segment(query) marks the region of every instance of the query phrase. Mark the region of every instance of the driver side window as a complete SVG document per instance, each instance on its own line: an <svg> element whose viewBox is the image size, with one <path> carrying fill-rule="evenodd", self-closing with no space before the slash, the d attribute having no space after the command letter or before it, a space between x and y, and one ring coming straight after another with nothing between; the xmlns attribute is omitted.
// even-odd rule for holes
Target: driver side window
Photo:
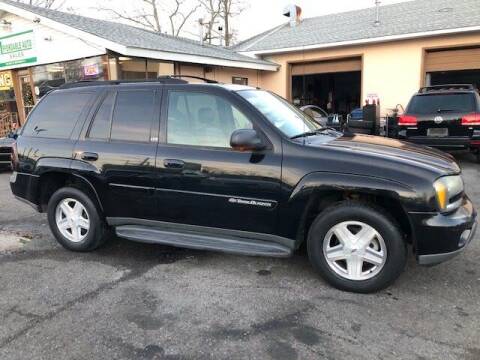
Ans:
<svg viewBox="0 0 480 360"><path fill-rule="evenodd" d="M228 101L218 96L197 92L175 91L170 91L168 101L167 142L171 144L187 145L209 147L230 148L230 137L235 130L242 129L253 129L252 124L248 118Z"/></svg>

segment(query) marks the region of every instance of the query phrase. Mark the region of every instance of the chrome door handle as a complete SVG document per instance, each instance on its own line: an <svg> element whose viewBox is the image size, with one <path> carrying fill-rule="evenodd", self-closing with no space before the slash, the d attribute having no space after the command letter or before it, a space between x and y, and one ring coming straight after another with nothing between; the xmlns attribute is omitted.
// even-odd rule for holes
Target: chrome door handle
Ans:
<svg viewBox="0 0 480 360"><path fill-rule="evenodd" d="M87 152L85 152L81 154L81 159L87 161L94 161L98 160L99 157L97 153Z"/></svg>
<svg viewBox="0 0 480 360"><path fill-rule="evenodd" d="M185 162L181 160L175 159L166 159L165 161L164 159L164 164L165 168L174 169L183 169L185 165Z"/></svg>

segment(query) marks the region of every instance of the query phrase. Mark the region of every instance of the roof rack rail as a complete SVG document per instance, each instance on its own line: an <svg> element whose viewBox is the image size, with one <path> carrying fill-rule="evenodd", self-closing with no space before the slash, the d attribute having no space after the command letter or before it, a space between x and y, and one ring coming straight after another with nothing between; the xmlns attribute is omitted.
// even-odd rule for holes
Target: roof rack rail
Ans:
<svg viewBox="0 0 480 360"><path fill-rule="evenodd" d="M184 80L167 77L163 78L164 77L156 79L138 80L109 80L105 81L101 80L81 80L76 82L68 83L61 85L56 89L67 89L81 87L97 86L108 85L133 84L146 83L151 83L174 84L187 84L188 82Z"/></svg>
<svg viewBox="0 0 480 360"><path fill-rule="evenodd" d="M206 83L214 84L218 84L219 82L215 80L208 79L203 77L187 75L183 75L179 74L180 75L173 75L161 76L157 78L160 79L176 79L187 78L201 80L205 82Z"/></svg>
<svg viewBox="0 0 480 360"><path fill-rule="evenodd" d="M425 93L429 91L448 90L476 90L478 89L474 86L476 85L468 84L445 84L441 85L437 85L424 87L420 88L419 93Z"/></svg>

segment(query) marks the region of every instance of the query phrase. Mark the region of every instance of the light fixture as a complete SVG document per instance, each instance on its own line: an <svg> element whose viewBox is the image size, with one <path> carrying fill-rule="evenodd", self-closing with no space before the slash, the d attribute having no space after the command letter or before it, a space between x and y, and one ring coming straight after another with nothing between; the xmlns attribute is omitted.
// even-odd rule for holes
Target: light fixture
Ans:
<svg viewBox="0 0 480 360"><path fill-rule="evenodd" d="M12 24L11 22L6 20L7 19L3 19L1 22L1 26L4 31L11 31Z"/></svg>
<svg viewBox="0 0 480 360"><path fill-rule="evenodd" d="M132 60L132 59L128 57L124 57L122 56L118 58L120 61L128 61Z"/></svg>

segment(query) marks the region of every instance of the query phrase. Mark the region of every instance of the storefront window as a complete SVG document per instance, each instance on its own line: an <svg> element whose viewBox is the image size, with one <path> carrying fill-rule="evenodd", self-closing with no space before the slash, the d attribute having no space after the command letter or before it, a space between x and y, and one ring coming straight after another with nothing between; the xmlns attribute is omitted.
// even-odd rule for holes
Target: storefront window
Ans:
<svg viewBox="0 0 480 360"><path fill-rule="evenodd" d="M102 57L95 57L91 58L83 59L33 67L32 70L34 84L37 97L40 98L50 91L66 83L84 80L105 80Z"/></svg>
<svg viewBox="0 0 480 360"><path fill-rule="evenodd" d="M133 58L122 56L111 56L108 61L110 74L111 74L111 79L128 80L135 80L156 79L160 76L169 75L174 75L174 64L169 62L164 62L157 60L141 58Z"/></svg>
<svg viewBox="0 0 480 360"><path fill-rule="evenodd" d="M0 138L8 134L18 126L18 113L13 84L12 75L10 71L4 71L0 73Z"/></svg>
<svg viewBox="0 0 480 360"><path fill-rule="evenodd" d="M146 79L147 77L146 59L137 59L126 57L119 57L118 62L120 73L119 72L120 79L125 80L139 80Z"/></svg>

